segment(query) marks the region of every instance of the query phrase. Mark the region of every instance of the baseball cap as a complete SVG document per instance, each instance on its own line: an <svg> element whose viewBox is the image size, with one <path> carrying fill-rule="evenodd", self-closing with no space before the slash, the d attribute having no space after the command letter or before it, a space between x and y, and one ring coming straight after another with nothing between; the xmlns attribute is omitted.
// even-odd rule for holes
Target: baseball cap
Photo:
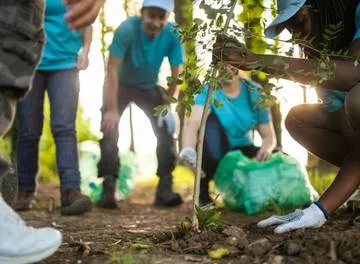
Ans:
<svg viewBox="0 0 360 264"><path fill-rule="evenodd" d="M264 30L264 35L269 38L273 38L277 36L284 28L283 23L285 22L295 15L304 5L306 1L307 0L277 0L277 4L278 14L268 27Z"/></svg>
<svg viewBox="0 0 360 264"><path fill-rule="evenodd" d="M172 12L174 9L174 0L144 0L143 3L143 7L157 7L165 10L168 12Z"/></svg>

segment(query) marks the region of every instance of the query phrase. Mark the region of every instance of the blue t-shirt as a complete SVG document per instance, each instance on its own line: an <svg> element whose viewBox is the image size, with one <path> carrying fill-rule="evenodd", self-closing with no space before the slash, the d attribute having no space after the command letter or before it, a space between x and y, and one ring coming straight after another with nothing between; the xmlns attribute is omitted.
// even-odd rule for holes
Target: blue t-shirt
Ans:
<svg viewBox="0 0 360 264"><path fill-rule="evenodd" d="M157 85L160 68L164 58L168 57L171 66L175 67L183 64L183 50L180 41L178 31L173 23L167 23L162 32L151 40L144 32L144 26L141 18L137 16L129 18L120 25L115 32L114 37L109 49L110 55L118 58L122 60L121 66L119 68L119 81L121 85L143 89L149 89L153 88Z"/></svg>
<svg viewBox="0 0 360 264"><path fill-rule="evenodd" d="M67 10L62 0L46 0L46 4L44 21L44 25L46 36L46 41L41 61L38 67L39 70L58 70L75 68L77 64L77 56L82 44L82 38L80 32L71 30L68 28L68 24L64 18Z"/></svg>
<svg viewBox="0 0 360 264"><path fill-rule="evenodd" d="M338 110L344 106L344 102L348 92L340 90L334 90L322 88L317 88L317 93L323 104L326 111L331 112L337 111ZM358 4L355 17L356 29L354 40L360 38L360 4Z"/></svg>
<svg viewBox="0 0 360 264"><path fill-rule="evenodd" d="M235 98L231 98L224 93L222 89L217 89L213 95L213 101L209 111L214 112L224 129L226 135L231 148L240 147L253 144L253 130L257 125L264 124L269 124L270 120L270 114L268 109L259 107L260 100L262 99L258 90L262 88L257 84L253 82L240 80L241 90L240 94ZM205 105L207 91L209 86L205 86L201 92L195 96L195 104L203 106ZM215 106L214 98L222 104L219 108Z"/></svg>

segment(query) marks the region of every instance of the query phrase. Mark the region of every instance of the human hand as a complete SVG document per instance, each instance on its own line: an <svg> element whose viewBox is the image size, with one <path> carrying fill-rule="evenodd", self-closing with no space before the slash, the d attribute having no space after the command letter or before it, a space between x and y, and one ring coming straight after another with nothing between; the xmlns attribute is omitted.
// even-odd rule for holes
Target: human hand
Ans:
<svg viewBox="0 0 360 264"><path fill-rule="evenodd" d="M77 64L77 69L80 70L86 70L88 68L89 64L88 53L83 51L78 55Z"/></svg>
<svg viewBox="0 0 360 264"><path fill-rule="evenodd" d="M100 10L103 7L105 0L62 0L68 6L68 10L65 18L68 22L71 29L77 30L89 25L93 23L97 17Z"/></svg>
<svg viewBox="0 0 360 264"><path fill-rule="evenodd" d="M248 58L252 57L253 53L242 43L235 39L235 38L220 34L217 38L213 48L213 63L215 64L220 61L227 64L230 64L237 67L242 67L242 65L247 65Z"/></svg>
<svg viewBox="0 0 360 264"><path fill-rule="evenodd" d="M191 168L195 170L196 168L197 153L196 152L193 148L190 147L186 147L182 149L179 155L180 162L186 166Z"/></svg>
<svg viewBox="0 0 360 264"><path fill-rule="evenodd" d="M274 215L264 220L260 221L257 225L260 227L266 227L270 226L277 225L274 231L275 233L279 234L298 229L307 228L316 228L320 227L327 221L324 214L318 206L313 202L309 207L303 210L298 209L291 213L283 216Z"/></svg>
<svg viewBox="0 0 360 264"><path fill-rule="evenodd" d="M116 110L112 110L108 111L105 111L103 114L101 125L101 130L104 134L108 135L112 134L117 127L120 117L118 111Z"/></svg>
<svg viewBox="0 0 360 264"><path fill-rule="evenodd" d="M170 109L169 109L165 115L163 116L160 115L157 120L157 123L158 127L166 127L168 133L170 134L174 134L176 131L176 121L174 115Z"/></svg>
<svg viewBox="0 0 360 264"><path fill-rule="evenodd" d="M264 162L265 161L269 158L272 153L271 147L270 149L269 147L263 145L259 150L256 156L256 160L260 162Z"/></svg>

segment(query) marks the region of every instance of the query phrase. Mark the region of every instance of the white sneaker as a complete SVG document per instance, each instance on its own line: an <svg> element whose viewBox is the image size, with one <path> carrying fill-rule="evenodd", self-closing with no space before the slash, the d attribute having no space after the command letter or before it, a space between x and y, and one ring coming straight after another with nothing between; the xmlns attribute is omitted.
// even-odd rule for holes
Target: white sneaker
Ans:
<svg viewBox="0 0 360 264"><path fill-rule="evenodd" d="M54 253L62 243L62 236L60 232L52 228L38 228L38 229L26 226L25 222L6 204L0 194L0 264L21 264L38 262L48 257Z"/></svg>

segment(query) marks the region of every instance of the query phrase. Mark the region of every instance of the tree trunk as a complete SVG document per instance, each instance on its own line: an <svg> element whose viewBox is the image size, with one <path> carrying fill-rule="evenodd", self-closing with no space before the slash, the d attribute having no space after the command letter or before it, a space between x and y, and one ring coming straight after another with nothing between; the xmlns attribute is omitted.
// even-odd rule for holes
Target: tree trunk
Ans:
<svg viewBox="0 0 360 264"><path fill-rule="evenodd" d="M192 0L176 0L175 3L175 19L176 23L182 27L186 27L187 25L191 25L193 20L193 9ZM180 124L180 131L178 137L178 142L179 148L181 151L182 147L182 132L184 124L185 112L183 108L182 107L178 113ZM196 40L194 40L191 42L184 43L185 55L186 59L190 57L189 55L193 55L196 54L195 48L196 46ZM185 90L188 84L187 80L185 80L183 89L184 88ZM180 93L178 100L181 101L183 97L183 93Z"/></svg>
<svg viewBox="0 0 360 264"><path fill-rule="evenodd" d="M202 115L197 142L196 173L194 190L193 195L193 215L192 220L193 218L192 226L195 231L199 231L199 220L197 214L197 207L199 207L200 184L202 167L203 144L205 132L206 122L212 101L212 97L215 87L210 83L206 97L206 101ZM224 33L227 33L230 23L231 19L233 16L237 1L233 0L231 8L229 11L223 30ZM216 78L218 74L218 70L216 66L212 69L212 73L211 75L212 79Z"/></svg>
<svg viewBox="0 0 360 264"><path fill-rule="evenodd" d="M282 131L281 127L282 117L280 109L280 103L275 103L271 109L271 113L274 126L275 133L277 142L277 147L278 149L282 149Z"/></svg>

